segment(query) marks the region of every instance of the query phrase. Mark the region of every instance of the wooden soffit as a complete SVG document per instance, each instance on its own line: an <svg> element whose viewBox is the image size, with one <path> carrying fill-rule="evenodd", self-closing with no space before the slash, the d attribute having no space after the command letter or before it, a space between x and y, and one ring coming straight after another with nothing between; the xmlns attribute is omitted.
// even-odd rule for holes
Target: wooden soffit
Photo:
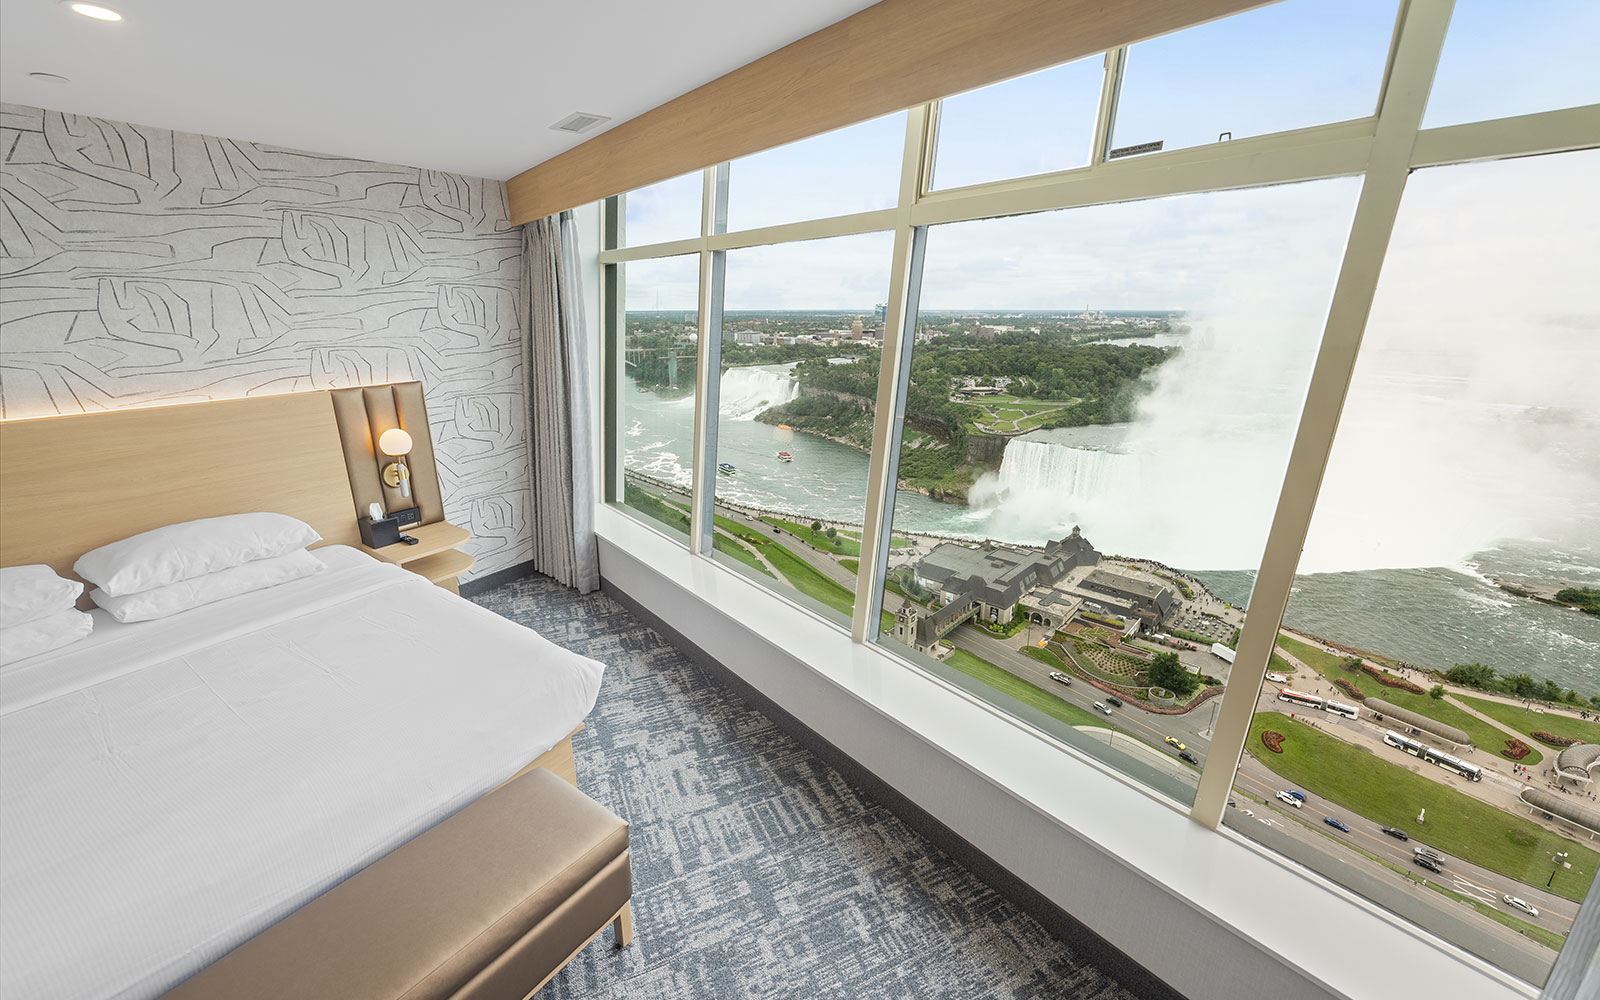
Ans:
<svg viewBox="0 0 1600 1000"><path fill-rule="evenodd" d="M511 221L518 224L698 169L991 83L1261 5L1261 0L884 0L621 124L508 180Z"/></svg>

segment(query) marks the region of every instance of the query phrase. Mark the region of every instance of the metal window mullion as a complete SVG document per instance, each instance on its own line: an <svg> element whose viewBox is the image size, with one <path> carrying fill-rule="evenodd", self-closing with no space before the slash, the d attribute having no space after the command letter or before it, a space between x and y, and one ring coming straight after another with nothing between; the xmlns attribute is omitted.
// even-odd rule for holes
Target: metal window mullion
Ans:
<svg viewBox="0 0 1600 1000"><path fill-rule="evenodd" d="M1128 50L1125 46L1106 51L1104 59L1104 72L1090 159L1090 166L1104 163L1113 138L1116 116Z"/></svg>
<svg viewBox="0 0 1600 1000"><path fill-rule="evenodd" d="M913 279L920 283L922 241L911 221L912 211L920 195L930 153L932 103L911 108L907 118L891 270L867 487L867 495L852 623L852 638L859 643L873 640L878 632L884 574L887 560L898 460L898 434L895 428L895 413L902 413L915 323Z"/></svg>
<svg viewBox="0 0 1600 1000"><path fill-rule="evenodd" d="M1385 98L1345 252L1270 531L1252 594L1243 633L1214 727L1214 733L1190 815L1197 822L1214 829L1220 823L1263 684L1338 425L1408 175L1411 156L1451 12L1451 0L1416 0L1409 4L1396 49L1395 66Z"/></svg>
<svg viewBox="0 0 1600 1000"><path fill-rule="evenodd" d="M721 283L721 254L710 249L707 240L716 222L717 167L709 167L703 173L701 233L697 242L699 253L694 421L691 466L691 501L690 550L698 554L709 554L713 547L716 435L720 383Z"/></svg>

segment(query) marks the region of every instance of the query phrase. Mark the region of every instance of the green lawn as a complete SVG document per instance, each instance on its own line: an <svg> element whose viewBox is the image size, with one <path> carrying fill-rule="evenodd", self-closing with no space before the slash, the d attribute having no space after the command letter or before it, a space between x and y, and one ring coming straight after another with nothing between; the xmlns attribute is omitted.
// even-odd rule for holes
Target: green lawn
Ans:
<svg viewBox="0 0 1600 1000"><path fill-rule="evenodd" d="M1070 725L1110 728L1109 724L1101 717L1068 702L964 650L955 649L944 662L993 688Z"/></svg>
<svg viewBox="0 0 1600 1000"><path fill-rule="evenodd" d="M849 572L854 574L859 572L859 561L855 559L839 559L840 565Z"/></svg>
<svg viewBox="0 0 1600 1000"><path fill-rule="evenodd" d="M774 517L763 517L762 520L820 548L838 555L857 557L861 554L859 541L836 534L834 538L827 537L825 529L821 531L812 531L810 525Z"/></svg>
<svg viewBox="0 0 1600 1000"><path fill-rule="evenodd" d="M772 574L756 555L741 543L717 531L714 535L714 547L716 551L724 553L764 575L772 578Z"/></svg>
<svg viewBox="0 0 1600 1000"><path fill-rule="evenodd" d="M759 531L753 529L722 515L714 515L714 524L736 537L744 541L757 546L764 546L772 543L772 539Z"/></svg>
<svg viewBox="0 0 1600 1000"><path fill-rule="evenodd" d="M1530 885L1550 876L1552 855L1568 850L1572 869L1560 872L1551 891L1577 902L1582 899L1600 863L1600 854L1582 844L1546 831L1534 823L1293 720L1275 711L1256 714L1247 747L1256 759L1292 783L1327 798L1356 814L1340 817L1359 831L1365 822L1396 826L1424 843ZM1261 732L1269 728L1285 735L1282 754L1273 754L1261 743ZM1426 808L1426 824L1418 824L1415 817ZM1462 781L1439 771L1445 781Z"/></svg>
<svg viewBox="0 0 1600 1000"><path fill-rule="evenodd" d="M1363 672L1350 672L1343 667L1342 658L1293 639L1280 636L1277 642L1281 648L1304 662L1330 681L1339 677L1349 680L1366 696L1379 698L1392 704L1465 731L1480 751L1494 755L1505 749L1507 734L1490 724L1452 705L1424 694L1417 694L1400 689L1387 687ZM1518 763L1531 766L1543 760L1538 744L1531 743L1532 751Z"/></svg>
<svg viewBox="0 0 1600 1000"><path fill-rule="evenodd" d="M690 530L690 520L688 515L674 505L668 503L653 494L625 483L624 503L636 511L661 523L672 530L687 535Z"/></svg>
<svg viewBox="0 0 1600 1000"><path fill-rule="evenodd" d="M1537 713L1519 706L1469 696L1455 695L1458 699L1475 709L1520 732L1531 735L1534 730L1540 730L1554 735L1578 739L1590 743L1600 743L1600 724L1553 713Z"/></svg>

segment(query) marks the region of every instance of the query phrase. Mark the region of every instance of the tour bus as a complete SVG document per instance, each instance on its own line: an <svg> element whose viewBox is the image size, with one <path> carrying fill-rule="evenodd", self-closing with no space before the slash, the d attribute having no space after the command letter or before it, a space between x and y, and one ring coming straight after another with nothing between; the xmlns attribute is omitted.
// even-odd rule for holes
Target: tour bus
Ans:
<svg viewBox="0 0 1600 1000"><path fill-rule="evenodd" d="M1476 765L1463 761L1456 757L1391 730L1387 730L1384 737L1384 742L1414 756L1460 775L1471 781L1480 781L1482 777L1482 769Z"/></svg>
<svg viewBox="0 0 1600 1000"><path fill-rule="evenodd" d="M1286 688L1282 688L1278 695L1279 700L1283 700L1308 707L1320 709L1325 706L1325 699L1312 695L1299 692Z"/></svg>

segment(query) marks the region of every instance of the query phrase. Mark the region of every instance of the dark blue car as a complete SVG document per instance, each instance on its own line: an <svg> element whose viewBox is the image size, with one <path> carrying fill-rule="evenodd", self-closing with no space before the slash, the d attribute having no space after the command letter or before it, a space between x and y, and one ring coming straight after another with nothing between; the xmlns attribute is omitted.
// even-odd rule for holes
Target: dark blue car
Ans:
<svg viewBox="0 0 1600 1000"><path fill-rule="evenodd" d="M1350 828L1340 820L1331 816L1323 818L1325 823L1343 832L1349 832Z"/></svg>

